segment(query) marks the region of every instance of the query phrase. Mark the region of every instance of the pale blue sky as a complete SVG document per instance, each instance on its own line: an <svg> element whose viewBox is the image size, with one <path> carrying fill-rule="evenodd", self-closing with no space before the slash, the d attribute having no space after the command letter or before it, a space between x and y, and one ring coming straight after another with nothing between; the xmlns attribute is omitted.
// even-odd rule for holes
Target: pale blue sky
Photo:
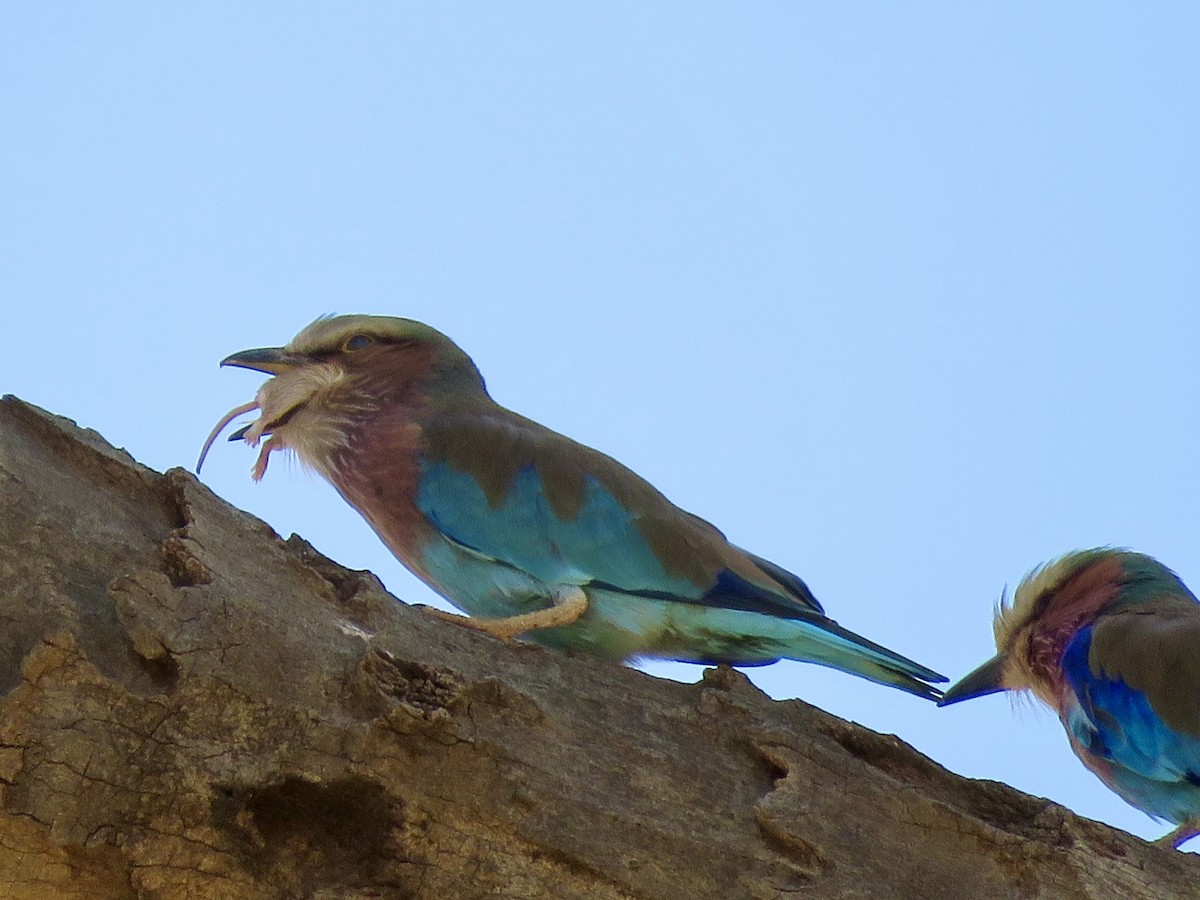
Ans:
<svg viewBox="0 0 1200 900"><path fill-rule="evenodd" d="M16 4L0 12L0 278L7 329L0 388L92 427L154 469L190 465L218 416L253 395L258 376L215 368L230 351L281 343L322 312L368 312L420 318L446 331L476 358L497 400L621 459L741 544L800 573L841 623L956 678L991 654L990 613L1001 590L1035 564L1073 548L1114 543L1153 553L1200 588L1200 436L1195 351L1199 329L1200 7L1190 3L296 4ZM799 697L880 731L896 733L955 772L1001 780L1145 836L1165 831L1109 793L1072 756L1056 719L991 697L946 710L817 666L783 663L751 674L774 697ZM322 481L277 461L258 487L247 478L254 452L220 443L203 476L217 493L351 567L372 569L402 599L431 599Z"/></svg>

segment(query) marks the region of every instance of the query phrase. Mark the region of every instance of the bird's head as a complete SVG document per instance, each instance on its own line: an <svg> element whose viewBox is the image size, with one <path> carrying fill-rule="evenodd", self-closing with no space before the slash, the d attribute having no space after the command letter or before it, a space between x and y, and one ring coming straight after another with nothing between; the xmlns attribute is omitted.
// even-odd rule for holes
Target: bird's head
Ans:
<svg viewBox="0 0 1200 900"><path fill-rule="evenodd" d="M253 369L273 376L260 387L254 401L232 410L217 425L205 443L196 467L198 472L210 447L223 428L238 415L258 409L259 419L230 436L255 446L264 436L269 438L254 468L255 479L262 477L270 451L278 449L294 449L303 461L327 475L331 455L348 442L356 431L390 408L419 405L431 398L477 397L486 393L483 380L471 359L446 336L418 321L384 316L346 315L318 319L281 347L260 348L237 352L222 360L221 365Z"/></svg>
<svg viewBox="0 0 1200 900"><path fill-rule="evenodd" d="M1051 707L1058 707L1063 685L1061 658L1068 642L1079 630L1116 605L1136 599L1136 586L1141 580L1140 573L1151 574L1153 566L1175 578L1165 567L1145 555L1109 548L1075 551L1031 571L1019 584L1010 603L1002 598L996 609L993 626L997 654L947 690L938 705L942 706L1000 691L1029 691Z"/></svg>

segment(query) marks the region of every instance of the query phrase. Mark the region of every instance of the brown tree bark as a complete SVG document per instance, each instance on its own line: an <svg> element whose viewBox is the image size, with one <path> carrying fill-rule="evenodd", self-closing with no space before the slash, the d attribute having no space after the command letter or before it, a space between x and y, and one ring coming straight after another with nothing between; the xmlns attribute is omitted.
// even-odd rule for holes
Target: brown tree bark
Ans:
<svg viewBox="0 0 1200 900"><path fill-rule="evenodd" d="M734 672L713 669L695 686L664 681L605 662L495 641L398 603L367 573L344 570L295 537L283 542L263 523L225 504L182 469L156 474L75 425L9 397L0 406L0 896L8 898L599 898L1175 898L1200 895L1200 858L1161 849L1003 785L957 778L892 736L877 735L798 701L772 701Z"/></svg>

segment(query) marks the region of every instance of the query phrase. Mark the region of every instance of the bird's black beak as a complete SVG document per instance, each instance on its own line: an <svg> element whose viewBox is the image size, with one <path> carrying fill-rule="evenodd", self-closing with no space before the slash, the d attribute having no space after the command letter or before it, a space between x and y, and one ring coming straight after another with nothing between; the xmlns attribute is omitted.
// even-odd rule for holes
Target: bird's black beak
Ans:
<svg viewBox="0 0 1200 900"><path fill-rule="evenodd" d="M1004 665L1004 657L997 655L974 670L948 689L937 703L939 707L979 697L1004 690L1002 685Z"/></svg>
<svg viewBox="0 0 1200 900"><path fill-rule="evenodd" d="M220 366L235 366L263 372L272 375L278 375L298 365L298 360L290 354L283 348L259 348L242 351L232 354L221 361Z"/></svg>

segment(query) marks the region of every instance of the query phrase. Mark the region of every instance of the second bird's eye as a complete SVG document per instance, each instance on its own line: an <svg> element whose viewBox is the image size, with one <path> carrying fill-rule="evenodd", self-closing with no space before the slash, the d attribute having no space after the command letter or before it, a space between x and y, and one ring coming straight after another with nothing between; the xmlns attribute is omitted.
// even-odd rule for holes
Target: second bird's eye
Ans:
<svg viewBox="0 0 1200 900"><path fill-rule="evenodd" d="M364 349L372 344L374 340L371 336L364 334L359 334L348 338L344 343L342 348L346 351L355 351Z"/></svg>

